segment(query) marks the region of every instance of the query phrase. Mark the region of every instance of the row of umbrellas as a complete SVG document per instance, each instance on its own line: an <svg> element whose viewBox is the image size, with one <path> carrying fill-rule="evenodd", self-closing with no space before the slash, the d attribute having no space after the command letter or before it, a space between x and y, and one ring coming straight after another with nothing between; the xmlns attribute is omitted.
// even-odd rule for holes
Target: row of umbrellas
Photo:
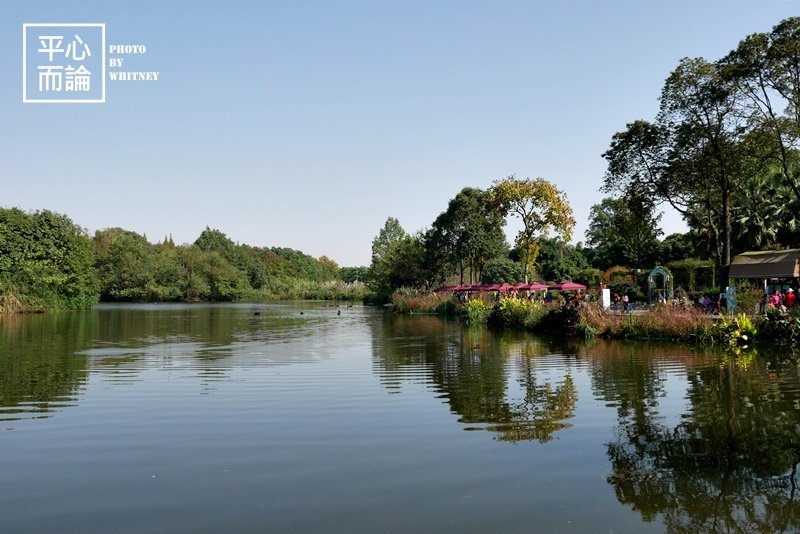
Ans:
<svg viewBox="0 0 800 534"><path fill-rule="evenodd" d="M478 284L464 285L444 286L433 290L436 292L495 292L506 293L516 291L558 290L575 291L585 290L587 286L567 280L565 280L557 284L549 285L541 283L499 284Z"/></svg>

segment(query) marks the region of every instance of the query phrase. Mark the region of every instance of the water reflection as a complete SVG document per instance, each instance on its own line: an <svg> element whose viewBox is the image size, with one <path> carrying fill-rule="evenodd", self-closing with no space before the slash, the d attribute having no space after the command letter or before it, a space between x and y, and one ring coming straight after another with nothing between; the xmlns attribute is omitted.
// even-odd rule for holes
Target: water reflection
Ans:
<svg viewBox="0 0 800 534"><path fill-rule="evenodd" d="M233 447L251 431L253 457L262 458L264 442L274 450L284 443L287 453L246 472L272 472L291 456L299 465L312 462L330 446L337 450L335 462L325 462L321 470L332 469L358 445L379 443L384 449L364 466L356 453L343 473L361 469L361 480L376 480L373 466L408 449L392 431L414 432L417 404L392 401L440 398L464 430L477 430L500 441L539 447L541 454L528 456L546 480L570 477L542 460L582 459L576 485L562 490L586 498L581 483L600 481L607 498L637 512L645 522L660 523L675 532L738 531L796 531L800 516L797 500L797 466L800 459L800 373L794 363L751 354L735 356L680 345L598 341L587 343L473 329L434 317L399 317L363 309L342 312L320 306L301 310L293 305L261 306L256 316L252 306L102 306L92 312L0 318L0 421L46 416L77 403L84 387L95 393L95 409L84 416L123 428L137 408L139 428L170 434L179 420L188 422L175 432L175 451L187 449L186 432L197 428L190 445L217 443L213 453ZM453 422L444 409L433 407L448 417L418 423L424 436L426 423L438 430ZM496 444L499 455L476 465L491 475L506 447ZM328 406L313 424L303 424L311 406ZM474 460L474 449L459 442L448 448L446 456L463 444L465 457ZM225 395L198 398L196 394L210 393L225 383ZM441 458L418 468L426 475ZM151 420L154 406L163 411L163 419ZM295 456L301 445L309 448L309 457ZM474 444L481 433L472 433L463 443ZM126 439L146 434L134 428ZM318 473L303 480L305 489ZM516 465L502 476L514 477ZM332 474L338 483L345 475ZM216 431L225 424L229 433Z"/></svg>
<svg viewBox="0 0 800 534"><path fill-rule="evenodd" d="M614 486L619 501L640 512L644 520L650 521L661 513L670 530L683 532L720 531L751 532L774 532L795 531L800 515L797 499L797 467L800 457L800 383L796 366L787 362L778 364L758 358L746 367L721 355L713 365L695 366L686 369L688 408L678 424L668 425L648 411L633 410L634 416L620 415L616 440L608 444L608 453L613 469L607 480Z"/></svg>
<svg viewBox="0 0 800 534"><path fill-rule="evenodd" d="M391 391L399 391L405 381L432 383L468 430L485 428L496 433L497 439L507 441L534 440L545 442L552 440L554 433L570 426L569 421L575 414L577 395L571 371L573 364L567 357L575 351L561 342L508 333L500 336L483 328L465 329L458 323L427 317L387 317L383 321L373 323L374 366L384 386Z"/></svg>
<svg viewBox="0 0 800 534"><path fill-rule="evenodd" d="M660 518L672 532L795 532L800 520L796 469L800 460L800 373L794 363L751 354L734 356L710 349L669 344L597 341L585 344L565 344L531 336L492 332L484 329L462 329L460 325L426 317L389 317L374 326L374 367L386 389L399 392L405 383L432 383L467 429L489 429L498 440L547 442L572 426L579 395L574 376L588 375L593 396L616 413L615 438L605 445L612 469L607 478L619 502L639 512L646 523Z"/></svg>
<svg viewBox="0 0 800 534"><path fill-rule="evenodd" d="M54 313L45 315L21 316L17 315L5 316L0 315L0 421L47 417L56 411L72 405L77 393L87 379L86 357L75 357L74 353L86 347L91 331L91 314Z"/></svg>

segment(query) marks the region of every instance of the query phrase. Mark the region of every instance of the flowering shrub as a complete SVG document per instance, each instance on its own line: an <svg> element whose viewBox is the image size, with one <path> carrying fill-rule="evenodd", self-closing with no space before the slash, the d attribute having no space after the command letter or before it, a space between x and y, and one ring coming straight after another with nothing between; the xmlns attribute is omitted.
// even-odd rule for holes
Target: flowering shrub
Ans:
<svg viewBox="0 0 800 534"><path fill-rule="evenodd" d="M466 324L473 324L486 322L491 309L482 299L474 299L465 303L462 312L462 316Z"/></svg>

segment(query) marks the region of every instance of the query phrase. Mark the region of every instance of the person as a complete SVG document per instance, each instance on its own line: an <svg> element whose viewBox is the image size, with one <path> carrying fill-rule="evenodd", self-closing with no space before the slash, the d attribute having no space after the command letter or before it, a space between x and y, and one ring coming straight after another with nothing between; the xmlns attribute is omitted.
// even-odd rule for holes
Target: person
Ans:
<svg viewBox="0 0 800 534"><path fill-rule="evenodd" d="M623 311L627 312L630 310L629 303L630 305L630 300L628 294L626 294L628 293L624 294L622 298L623 306Z"/></svg>
<svg viewBox="0 0 800 534"><path fill-rule="evenodd" d="M796 300L796 296L794 292L793 288L789 288L785 296L784 300L784 304L787 309L791 309L794 305Z"/></svg>
<svg viewBox="0 0 800 534"><path fill-rule="evenodd" d="M769 297L769 305L770 305L775 308L780 308L781 300L781 298L780 291L776 289L774 293Z"/></svg>

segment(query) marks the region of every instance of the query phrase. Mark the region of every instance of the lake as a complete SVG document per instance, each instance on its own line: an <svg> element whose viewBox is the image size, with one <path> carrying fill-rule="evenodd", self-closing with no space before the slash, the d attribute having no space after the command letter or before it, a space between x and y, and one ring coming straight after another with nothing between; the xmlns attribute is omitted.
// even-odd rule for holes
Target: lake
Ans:
<svg viewBox="0 0 800 534"><path fill-rule="evenodd" d="M0 317L0 530L4 532L687 532L798 532L800 525L796 468L800 459L800 377L796 365L778 353L738 356L676 344L565 340L467 327L435 316L399 316L371 307L300 302L272 304L166 305L100 305L87 312Z"/></svg>

